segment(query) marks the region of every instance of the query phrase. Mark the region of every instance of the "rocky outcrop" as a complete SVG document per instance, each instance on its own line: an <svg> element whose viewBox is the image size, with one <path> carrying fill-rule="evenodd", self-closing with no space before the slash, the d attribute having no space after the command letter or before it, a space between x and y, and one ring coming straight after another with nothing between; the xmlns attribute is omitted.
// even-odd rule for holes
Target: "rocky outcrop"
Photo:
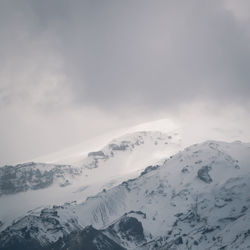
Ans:
<svg viewBox="0 0 250 250"><path fill-rule="evenodd" d="M74 232L65 237L62 238L55 243L50 246L50 250L59 250L57 249L66 250L84 250L82 249L91 250L125 250L125 248L124 248L108 237L100 230L97 230L91 226L89 226L85 228L85 229L78 232Z"/></svg>
<svg viewBox="0 0 250 250"><path fill-rule="evenodd" d="M19 192L23 192L29 190L34 190L46 188L50 186L57 180L61 188L70 184L70 179L75 176L81 174L81 170L72 167L68 165L57 165L37 163L31 162L32 163L19 164L14 166L8 165L4 166L0 168L0 195L14 194Z"/></svg>
<svg viewBox="0 0 250 250"><path fill-rule="evenodd" d="M209 172L211 169L212 168L208 166L204 166L198 170L197 174L198 178L206 183L208 183L208 184L212 182L212 178L210 177Z"/></svg>

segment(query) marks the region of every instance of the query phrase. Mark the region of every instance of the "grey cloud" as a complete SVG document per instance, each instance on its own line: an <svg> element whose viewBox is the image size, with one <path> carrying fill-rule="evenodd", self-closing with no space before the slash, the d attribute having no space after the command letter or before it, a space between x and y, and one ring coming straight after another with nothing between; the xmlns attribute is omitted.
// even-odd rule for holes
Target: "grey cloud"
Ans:
<svg viewBox="0 0 250 250"><path fill-rule="evenodd" d="M229 102L239 102L249 98L250 88L248 83L250 76L249 70L250 60L249 35L248 31L225 7L222 1L139 1L116 1L112 0L104 1L35 1L29 0L17 5L13 4L10 9L19 15L20 21L15 15L14 28L20 29L19 21L25 26L28 36L26 42L48 39L47 48L42 47L46 57L55 52L62 59L64 66L63 71L68 80L67 85L72 89L75 99L79 104L96 106L105 109L116 107L126 108L126 105L143 105L159 109L171 107L197 99L204 98ZM38 49L42 44L34 48L25 47L24 50ZM18 53L12 53L13 59ZM13 30L15 34L21 30Z"/></svg>
<svg viewBox="0 0 250 250"><path fill-rule="evenodd" d="M41 1L29 0L2 0L0 4L0 114L1 118L0 129L0 156L2 161L24 159L53 151L77 143L90 136L127 124L132 124L143 121L161 118L190 106L193 111L193 103L211 103L219 109L235 106L245 109L249 107L250 83L250 45L249 18L240 0L236 3L231 0L218 1L214 0L205 1L195 0L186 1L172 0L104 0L45 0Z"/></svg>
<svg viewBox="0 0 250 250"><path fill-rule="evenodd" d="M62 56L65 64L64 70L71 82L71 86L79 103L96 105L101 108L121 107L130 104L144 105L148 107L166 108L167 105L172 106L198 99L206 98L223 100L227 102L240 102L249 98L249 72L250 59L249 36L248 30L230 13L220 1L187 1L79 1L63 2L58 5L62 8L57 12L57 5L51 6L47 12L48 2L42 3L46 6L33 6L33 10L40 15L40 22L42 23L48 20L47 27L51 34L56 34L60 42L57 48Z"/></svg>

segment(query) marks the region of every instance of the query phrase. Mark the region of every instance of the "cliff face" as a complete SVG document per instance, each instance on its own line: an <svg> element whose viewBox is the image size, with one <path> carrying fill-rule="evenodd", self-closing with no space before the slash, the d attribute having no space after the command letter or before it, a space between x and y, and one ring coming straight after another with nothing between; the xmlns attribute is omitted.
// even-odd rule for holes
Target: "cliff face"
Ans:
<svg viewBox="0 0 250 250"><path fill-rule="evenodd" d="M30 190L36 190L46 188L57 182L59 186L63 187L71 184L71 179L76 175L81 175L81 169L74 168L68 165L59 165L47 164L31 162L31 163L20 164L13 166L4 166L0 168L0 196L4 194L4 195L13 194Z"/></svg>

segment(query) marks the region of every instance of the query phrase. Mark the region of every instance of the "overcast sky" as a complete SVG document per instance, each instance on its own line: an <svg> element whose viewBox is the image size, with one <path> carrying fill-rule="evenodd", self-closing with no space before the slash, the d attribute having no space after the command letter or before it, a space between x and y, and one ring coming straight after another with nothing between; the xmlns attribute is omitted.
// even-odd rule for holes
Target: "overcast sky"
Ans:
<svg viewBox="0 0 250 250"><path fill-rule="evenodd" d="M69 0L0 0L0 160L1 164L20 162L53 152L81 142L88 138L116 129L156 119L169 118L181 121L190 119L193 121L203 116L216 121L220 117L217 129L223 129L230 123L236 124L239 130L246 128L250 119L250 1L246 0L191 0L187 1L169 0Z"/></svg>

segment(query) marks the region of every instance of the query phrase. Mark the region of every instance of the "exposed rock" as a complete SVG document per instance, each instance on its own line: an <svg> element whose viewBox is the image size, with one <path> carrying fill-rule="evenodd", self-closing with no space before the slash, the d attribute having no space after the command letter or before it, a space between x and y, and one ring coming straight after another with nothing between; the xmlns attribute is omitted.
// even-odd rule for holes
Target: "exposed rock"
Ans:
<svg viewBox="0 0 250 250"><path fill-rule="evenodd" d="M0 168L0 195L7 194L12 194L29 190L34 190L46 188L52 185L56 179L59 180L59 185L63 187L69 185L70 181L66 177L72 177L81 174L81 170L72 167L68 165L57 165L37 163L31 162L32 163L19 164L14 166L10 166L6 165L6 166Z"/></svg>
<svg viewBox="0 0 250 250"><path fill-rule="evenodd" d="M212 168L208 166L204 166L198 170L197 174L198 178L207 183L211 183L212 182L212 178L210 177L209 172L211 169Z"/></svg>
<svg viewBox="0 0 250 250"><path fill-rule="evenodd" d="M175 244L178 245L183 244L183 241L182 237L178 237L175 241Z"/></svg>
<svg viewBox="0 0 250 250"><path fill-rule="evenodd" d="M154 165L156 166L149 166L145 169L143 170L145 171L141 172L140 176L142 176L150 172L159 168L161 166L158 165Z"/></svg>
<svg viewBox="0 0 250 250"><path fill-rule="evenodd" d="M128 144L123 143L119 145L115 144L110 144L109 147L113 150L118 151L116 150L120 151L124 151L129 147Z"/></svg>
<svg viewBox="0 0 250 250"><path fill-rule="evenodd" d="M144 240L144 235L143 230L142 223L137 220L136 218L127 216L124 216L124 217L120 219L118 223L109 227L110 232L117 235L117 234L121 235L119 237L128 241L141 242Z"/></svg>
<svg viewBox="0 0 250 250"><path fill-rule="evenodd" d="M181 172L184 173L189 173L189 171L187 167L183 167L185 168L182 168Z"/></svg>
<svg viewBox="0 0 250 250"><path fill-rule="evenodd" d="M103 151L95 151L97 152L92 152L88 153L88 157L90 157L95 156L93 157L98 156L104 158L105 157L105 153L104 155Z"/></svg>
<svg viewBox="0 0 250 250"><path fill-rule="evenodd" d="M99 230L97 230L91 226L87 226L83 231L77 232L72 233L67 236L62 238L57 242L51 246L50 247L51 250L60 250L58 249L65 250L113 250L124 250L126 249L122 247L116 243L116 242L109 238Z"/></svg>

